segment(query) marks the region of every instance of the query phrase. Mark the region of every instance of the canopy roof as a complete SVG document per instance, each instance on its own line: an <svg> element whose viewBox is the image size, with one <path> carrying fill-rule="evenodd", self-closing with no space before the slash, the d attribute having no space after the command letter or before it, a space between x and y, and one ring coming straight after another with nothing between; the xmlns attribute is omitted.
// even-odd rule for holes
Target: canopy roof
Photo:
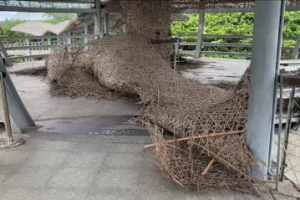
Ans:
<svg viewBox="0 0 300 200"><path fill-rule="evenodd" d="M58 12L81 13L96 13L95 9L94 0L0 0L0 11L13 11L36 12ZM208 12L242 12L253 11L255 4L255 0L169 0L172 4L173 7L188 12L193 12L197 9L204 8L208 10ZM101 4L106 5L105 9L110 13L117 12L121 12L119 0L100 0ZM300 10L300 0L287 0L287 5L286 10ZM154 3L161 0L152 0Z"/></svg>
<svg viewBox="0 0 300 200"><path fill-rule="evenodd" d="M68 20L57 24L54 24L42 22L34 22L36 21L31 22L27 22L21 23L17 25L10 30L14 31L19 32L34 36L43 36L47 34L48 33L52 33L56 35L60 35L61 34L66 30L72 27L76 21L72 20Z"/></svg>

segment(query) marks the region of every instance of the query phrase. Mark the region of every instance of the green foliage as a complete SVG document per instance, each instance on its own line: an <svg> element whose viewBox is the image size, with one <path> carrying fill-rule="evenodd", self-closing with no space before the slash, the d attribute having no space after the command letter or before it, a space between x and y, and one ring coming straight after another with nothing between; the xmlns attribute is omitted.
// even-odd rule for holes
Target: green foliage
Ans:
<svg viewBox="0 0 300 200"><path fill-rule="evenodd" d="M253 36L254 13L205 13L205 19L204 34L217 35L230 35ZM197 34L198 28L198 14L189 14L189 21L185 22L172 22L172 34ZM294 36L300 36L300 12L293 11L285 13L285 17L284 36ZM228 39L208 38L204 38L204 42L219 43L234 43L251 44L252 40L250 39ZM250 53L252 48L244 48L222 47L204 47L203 50L206 51L213 51L236 52L245 52ZM284 46L294 46L297 42L294 40L284 40ZM188 42L195 42L197 37L187 37L182 40ZM216 55L206 55L206 57L219 57L226 58L231 56L224 55L220 56ZM185 50L192 50L195 48L190 46L188 47L184 47ZM286 55L290 52L284 50L283 54ZM233 58L245 58L240 56L236 56Z"/></svg>
<svg viewBox="0 0 300 200"><path fill-rule="evenodd" d="M25 20L7 20L0 22L0 25L2 29L2 31L1 36L5 37L24 36L24 34L12 31L11 32L11 28L12 28L18 24L27 21Z"/></svg>

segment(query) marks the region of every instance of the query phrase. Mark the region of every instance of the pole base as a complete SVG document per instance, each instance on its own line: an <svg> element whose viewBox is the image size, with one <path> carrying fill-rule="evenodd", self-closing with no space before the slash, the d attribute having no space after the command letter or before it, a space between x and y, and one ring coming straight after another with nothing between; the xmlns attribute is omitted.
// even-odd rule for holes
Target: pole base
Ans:
<svg viewBox="0 0 300 200"><path fill-rule="evenodd" d="M25 143L25 140L21 138L13 140L12 142L7 141L7 139L3 138L4 139L0 139L0 149L11 148L13 148L21 145Z"/></svg>

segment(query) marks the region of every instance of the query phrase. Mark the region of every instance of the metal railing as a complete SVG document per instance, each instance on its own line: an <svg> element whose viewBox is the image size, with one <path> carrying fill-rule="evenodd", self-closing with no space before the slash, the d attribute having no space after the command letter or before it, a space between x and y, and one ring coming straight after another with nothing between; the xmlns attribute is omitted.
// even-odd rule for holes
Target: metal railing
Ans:
<svg viewBox="0 0 300 200"><path fill-rule="evenodd" d="M5 50L9 56L10 60L14 61L21 60L25 60L45 57L50 54L54 50L62 46L78 47L87 48L89 47L91 41L98 37L98 35L90 34L86 35L73 35L51 36L36 36L14 37L0 37L1 42L4 46Z"/></svg>
<svg viewBox="0 0 300 200"><path fill-rule="evenodd" d="M251 43L228 42L222 43L214 43L215 41L211 42L202 42L201 44L202 50L200 54L205 55L220 55L239 56L243 56L249 58L251 57L251 53L252 45ZM183 34L179 35L174 36L180 39L179 46L180 50L180 54L193 55L197 52L194 50L185 50L184 46L185 47L190 46L188 47L193 46L194 48L192 49L196 49L197 42L187 42L181 41L185 38L195 38L196 41L197 39L197 34ZM211 38L211 39L215 38L216 39L233 39L231 40L238 39L245 39L252 40L252 36L227 35L214 35L204 34L202 40ZM247 48L247 51L239 52L225 51L227 52L221 51L207 51L203 50L206 47L219 47L240 48ZM283 37L283 40L295 40L295 41L299 40L299 37ZM295 48L295 46L284 46L283 49L285 50L289 50L293 51Z"/></svg>

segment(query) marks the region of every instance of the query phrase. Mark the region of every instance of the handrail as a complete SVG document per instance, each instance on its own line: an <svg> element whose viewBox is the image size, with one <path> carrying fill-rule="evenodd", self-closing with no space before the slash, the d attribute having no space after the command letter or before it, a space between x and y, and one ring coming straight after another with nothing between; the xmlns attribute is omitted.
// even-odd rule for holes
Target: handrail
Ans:
<svg viewBox="0 0 300 200"><path fill-rule="evenodd" d="M239 39L244 39L249 38L247 39L252 39L253 36L249 36L233 35L215 35L207 34L203 34L203 37L206 38L222 38ZM197 37L197 34L178 34L178 35L180 38L185 37ZM282 38L285 40L297 40L298 38L299 37L287 36Z"/></svg>
<svg viewBox="0 0 300 200"><path fill-rule="evenodd" d="M252 48L252 44L240 43L219 43L207 42L203 42L202 41L201 46L210 47L223 47L244 48ZM221 55L240 56L251 57L251 52L231 52L211 51L201 51L201 54L212 55ZM215 35L205 34L204 33L203 38L214 38L235 39L252 39L252 36L229 35ZM174 37L176 37L180 39L186 37L197 37L197 34L178 34ZM198 42L179 42L179 46L196 46ZM180 53L185 54L194 54L197 52L193 50L180 50ZM284 40L298 40L299 46L300 44L299 40L300 41L299 37L283 37ZM295 48L296 47L288 46L283 46L282 48L286 50L294 50Z"/></svg>
<svg viewBox="0 0 300 200"><path fill-rule="evenodd" d="M16 37L0 37L0 39L5 40L18 40L35 39L62 39L73 38L77 38L94 37L98 37L98 35L92 34L88 34L86 35L64 35L56 36L52 35L46 36L32 36Z"/></svg>

